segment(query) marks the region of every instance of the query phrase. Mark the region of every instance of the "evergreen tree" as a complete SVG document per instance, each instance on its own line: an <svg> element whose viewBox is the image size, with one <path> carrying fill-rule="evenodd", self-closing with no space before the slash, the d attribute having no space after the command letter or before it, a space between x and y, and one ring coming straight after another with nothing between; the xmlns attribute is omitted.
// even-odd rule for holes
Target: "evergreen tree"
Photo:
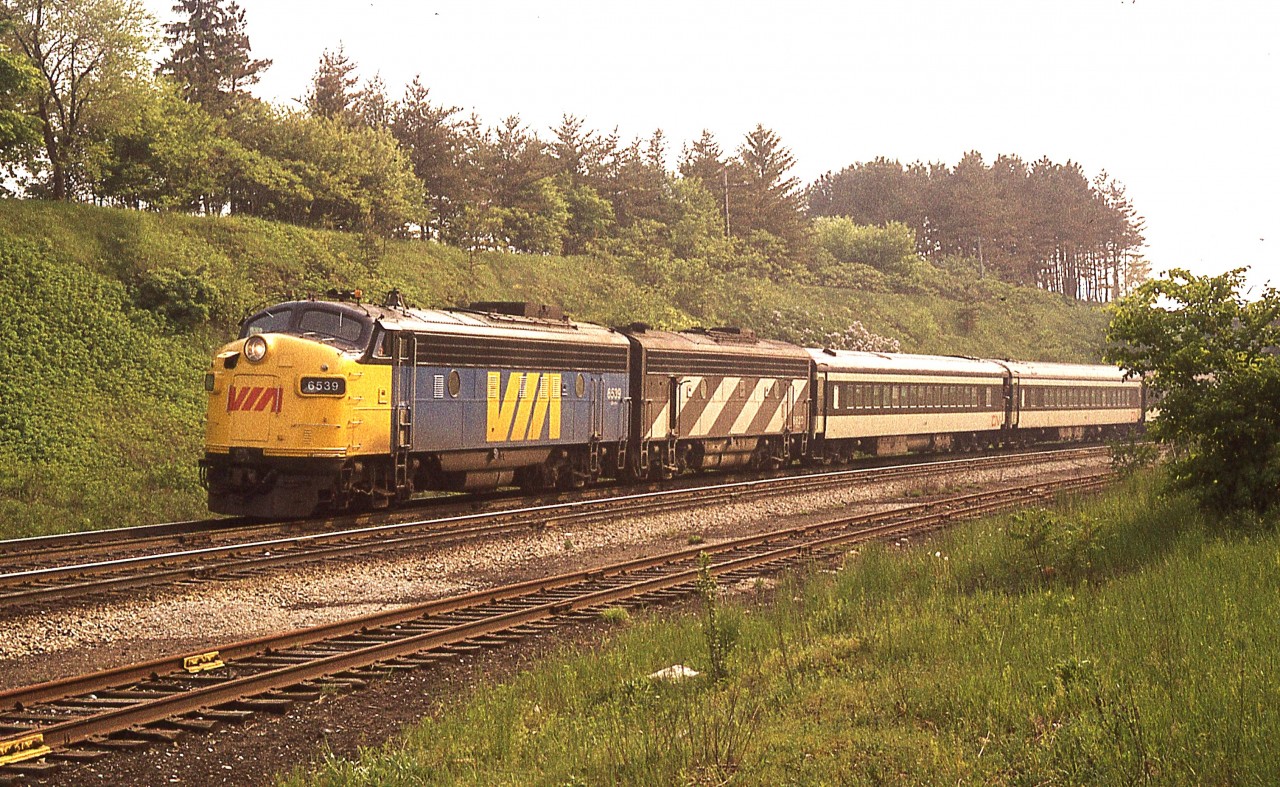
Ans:
<svg viewBox="0 0 1280 787"><path fill-rule="evenodd" d="M698 178L711 193L722 193L720 186L724 179L726 163L722 149L711 132L704 129L699 139L685 146L682 150L679 172L684 178Z"/></svg>
<svg viewBox="0 0 1280 787"><path fill-rule="evenodd" d="M379 73L372 77L352 97L351 108L354 115L366 127L378 129L390 129L395 113L395 106L386 93L386 87Z"/></svg>
<svg viewBox="0 0 1280 787"><path fill-rule="evenodd" d="M746 137L731 165L730 182L736 180L742 184L741 190L730 197L731 225L733 237L745 237L754 232L765 232L784 243L793 261L807 245L807 223L802 213L802 197L799 178L788 175L796 161L790 150L783 146L780 137L773 131L758 125Z"/></svg>
<svg viewBox="0 0 1280 787"><path fill-rule="evenodd" d="M356 94L353 90L359 79L355 76L356 64L347 57L341 42L336 50L325 50L320 60L312 81L310 90L304 102L307 110L312 116L336 120L350 120Z"/></svg>
<svg viewBox="0 0 1280 787"><path fill-rule="evenodd" d="M165 40L171 52L158 70L174 80L187 100L199 104L212 114L223 114L244 92L246 88L259 80L261 72L271 65L271 61L251 58L249 38L245 30L245 13L234 0L177 0L172 10L186 17L164 26Z"/></svg>
<svg viewBox="0 0 1280 787"><path fill-rule="evenodd" d="M707 192L715 196L722 223L723 234L728 235L728 223L727 212L729 196L729 188L727 165L722 149L710 130L704 129L698 140L683 146L681 157L678 167L680 175L687 180L697 181Z"/></svg>
<svg viewBox="0 0 1280 787"><path fill-rule="evenodd" d="M429 90L416 76L405 90L403 98L395 105L390 129L409 159L416 177L422 182L429 214L421 223L424 237L450 237L452 227L467 204L473 200L470 183L475 179L474 134L468 133L472 127L456 118L461 109L431 103Z"/></svg>

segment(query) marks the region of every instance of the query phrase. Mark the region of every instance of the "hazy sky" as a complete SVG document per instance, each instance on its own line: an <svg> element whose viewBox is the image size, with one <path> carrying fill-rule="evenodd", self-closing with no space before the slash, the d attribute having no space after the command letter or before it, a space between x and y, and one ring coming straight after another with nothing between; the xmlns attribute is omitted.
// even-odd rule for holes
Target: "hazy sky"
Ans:
<svg viewBox="0 0 1280 787"><path fill-rule="evenodd" d="M1280 70L1273 52L1280 37L1280 4L1272 0L960 0L822 3L700 2L608 2L459 0L242 0L255 56L275 60L255 91L262 98L290 105L304 94L321 52L342 43L364 78L380 73L394 98L414 75L420 75L436 101L476 112L489 126L514 113L546 139L565 113L578 115L594 130L618 130L625 141L661 128L671 142L673 166L681 145L709 128L730 152L758 122L776 131L798 159L796 174L807 183L827 171L877 157L955 163L967 150L979 150L989 162L1000 153L1080 163L1090 178L1103 169L1122 182L1147 222L1148 255L1157 271L1179 265L1206 274L1249 264L1252 281L1280 285L1280 105ZM145 0L162 22L170 18L170 0Z"/></svg>

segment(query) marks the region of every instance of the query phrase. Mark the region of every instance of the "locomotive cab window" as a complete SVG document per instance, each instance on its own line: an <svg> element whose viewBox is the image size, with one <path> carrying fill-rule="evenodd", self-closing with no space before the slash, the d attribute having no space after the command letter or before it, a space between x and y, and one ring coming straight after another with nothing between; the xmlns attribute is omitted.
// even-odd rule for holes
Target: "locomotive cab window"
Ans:
<svg viewBox="0 0 1280 787"><path fill-rule="evenodd" d="M254 335L264 333L275 333L287 331L291 322L293 313L291 309L278 307L259 313L246 320L242 327L240 338L247 338Z"/></svg>
<svg viewBox="0 0 1280 787"><path fill-rule="evenodd" d="M298 325L298 331L304 336L313 336L356 347L365 331L366 323L356 319L353 315L339 311L332 311L325 309L309 309L303 313Z"/></svg>
<svg viewBox="0 0 1280 787"><path fill-rule="evenodd" d="M372 354L374 358L383 359L388 359L392 357L394 348L395 334L385 331L379 331L374 340Z"/></svg>

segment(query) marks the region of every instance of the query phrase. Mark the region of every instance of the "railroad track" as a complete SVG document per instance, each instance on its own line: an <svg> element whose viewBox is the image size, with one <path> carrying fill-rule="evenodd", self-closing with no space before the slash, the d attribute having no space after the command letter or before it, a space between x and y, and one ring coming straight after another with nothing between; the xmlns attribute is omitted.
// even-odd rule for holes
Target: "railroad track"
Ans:
<svg viewBox="0 0 1280 787"><path fill-rule="evenodd" d="M261 521L244 517L216 518L0 540L0 573L12 573L65 564L99 562L192 546L208 546L218 541L268 539L279 536L358 528L421 519L423 509L436 511L431 518L442 519L454 516L508 509L513 500L520 504L529 502L529 498L513 492L454 494L415 500L394 510L324 516L301 520ZM598 486L584 491L535 497L532 506L585 502L617 496L617 486ZM700 489L709 486L692 476L628 489L629 493L674 492L691 487ZM811 468L782 471L783 475L759 476L748 481L785 482L815 474ZM940 461L939 456L917 455L910 457L893 457L894 467ZM884 458L859 461L858 469L872 471L883 468ZM1041 452L983 454L969 459L999 459L1012 456L1034 455ZM1082 446L1072 450L1101 451L1101 446Z"/></svg>
<svg viewBox="0 0 1280 787"><path fill-rule="evenodd" d="M573 501L524 508L387 523L126 556L64 563L40 568L5 569L0 575L0 612L89 597L99 600L126 591L149 586L245 577L280 567L390 551L416 549L514 533L524 529L579 523L607 517L634 516L725 501L800 493L952 472L986 470L1038 462L1086 459L1107 452L1105 447L1087 447L958 459L873 468L859 468Z"/></svg>
<svg viewBox="0 0 1280 787"><path fill-rule="evenodd" d="M681 598L694 590L702 559L717 579L735 581L773 572L854 544L930 532L953 522L1027 504L1062 493L1094 490L1106 484L1112 476L1107 472L1061 481L1008 487L853 517L842 517L798 527L490 589L321 626L71 678L0 692L0 780L36 777L63 763L97 759L115 750L170 742L189 732L209 730L222 723L238 721L255 712L282 712L295 702L317 698L325 691L352 689L389 670L415 669L462 652L502 645L571 620L593 617L603 608Z"/></svg>

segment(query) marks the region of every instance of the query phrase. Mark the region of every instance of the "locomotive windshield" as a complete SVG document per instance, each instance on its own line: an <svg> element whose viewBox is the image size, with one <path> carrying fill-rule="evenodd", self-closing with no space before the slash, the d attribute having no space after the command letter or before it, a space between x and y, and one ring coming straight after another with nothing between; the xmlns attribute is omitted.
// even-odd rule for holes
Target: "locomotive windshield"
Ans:
<svg viewBox="0 0 1280 787"><path fill-rule="evenodd" d="M292 309L283 306L272 308L251 317L243 324L240 338L246 338L253 335L263 333L274 333L287 331L293 315Z"/></svg>
<svg viewBox="0 0 1280 787"><path fill-rule="evenodd" d="M261 333L286 333L330 344L346 349L363 350L367 345L372 328L372 319L362 311L336 304L322 303L303 303L276 306L254 315L244 322L240 336L244 338Z"/></svg>

